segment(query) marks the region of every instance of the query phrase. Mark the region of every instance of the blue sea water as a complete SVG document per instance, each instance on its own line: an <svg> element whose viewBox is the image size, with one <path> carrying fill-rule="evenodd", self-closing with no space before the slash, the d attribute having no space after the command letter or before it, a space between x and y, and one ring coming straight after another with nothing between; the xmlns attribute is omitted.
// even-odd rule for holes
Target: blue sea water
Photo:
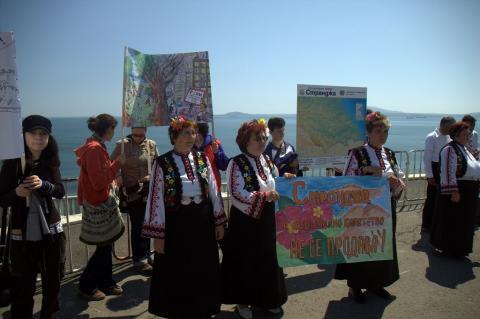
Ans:
<svg viewBox="0 0 480 319"><path fill-rule="evenodd" d="M414 149L423 149L425 137L428 133L435 129L440 120L441 115L414 116L402 114L397 115L392 114L388 116L392 125L386 146L396 151L406 151ZM84 142L85 138L91 135L87 127L86 122L87 118L53 118L53 134L57 140L60 148L61 168L62 177L66 178L71 177L77 177L79 173L79 169L76 164L73 150ZM215 116L214 121L214 126L215 136L220 139L225 151L228 156L233 156L239 153L238 147L235 141L236 134L240 124L253 118L253 115L241 114L236 114L232 115L223 115ZM153 139L157 142L160 153L163 153L171 149L166 127L150 127L147 134L149 138ZM286 140L295 145L296 141L296 114L291 115L281 115L287 121L286 130ZM119 140L122 134L118 126L114 137L111 142L107 143L107 147L111 153L115 145L114 141ZM263 117L266 119L275 115L255 115L256 118ZM129 135L130 129L126 127L125 132ZM456 119L462 118L459 114ZM73 193L70 189L68 193Z"/></svg>

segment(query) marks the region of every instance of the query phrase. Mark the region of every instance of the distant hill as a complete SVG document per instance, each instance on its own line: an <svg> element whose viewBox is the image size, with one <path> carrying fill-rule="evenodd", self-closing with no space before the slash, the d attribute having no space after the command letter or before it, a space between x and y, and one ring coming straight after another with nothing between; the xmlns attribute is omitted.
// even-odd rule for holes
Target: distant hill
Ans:
<svg viewBox="0 0 480 319"><path fill-rule="evenodd" d="M367 108L374 111L378 111L390 116L392 115L399 116L417 116L415 117L422 116L440 116L444 114L440 113L428 113L406 112L396 111L374 106L367 106ZM291 117L296 115L295 113L291 114L290 113L260 114L256 114L240 112L230 112L228 113L215 115L215 116L228 117L244 117L248 116L255 117L271 117L272 115L277 116ZM480 112L476 112L474 113L469 113L473 116L480 122ZM451 113L446 115L450 115L455 116L456 119L460 121L462 114Z"/></svg>

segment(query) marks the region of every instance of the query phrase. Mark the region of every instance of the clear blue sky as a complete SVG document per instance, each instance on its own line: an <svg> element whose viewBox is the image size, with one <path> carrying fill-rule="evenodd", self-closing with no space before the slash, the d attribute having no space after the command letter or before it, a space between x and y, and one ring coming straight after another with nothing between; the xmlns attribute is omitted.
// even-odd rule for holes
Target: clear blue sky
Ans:
<svg viewBox="0 0 480 319"><path fill-rule="evenodd" d="M0 31L15 31L17 50L17 64L23 115L39 113L49 116L84 116L107 112L117 115L121 113L123 49L126 45L148 53L171 53L209 50L210 58L214 113L219 114L234 111L253 113L296 113L296 83L368 87L368 105L409 112L467 113L480 111L479 85L480 81L480 0L318 1L226 1L82 0L0 0Z"/></svg>

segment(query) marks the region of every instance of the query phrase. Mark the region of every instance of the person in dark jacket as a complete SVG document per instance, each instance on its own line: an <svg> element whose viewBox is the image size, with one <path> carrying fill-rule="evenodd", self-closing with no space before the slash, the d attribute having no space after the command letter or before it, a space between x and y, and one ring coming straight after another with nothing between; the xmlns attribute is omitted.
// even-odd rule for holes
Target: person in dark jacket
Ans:
<svg viewBox="0 0 480 319"><path fill-rule="evenodd" d="M61 179L57 144L51 133L52 125L49 119L39 115L32 115L25 118L22 123L25 148L25 166L20 158L5 161L0 172L0 206L5 207L11 207L12 212L11 249L11 260L14 283L12 293L11 318L32 318L37 274L41 273L43 298L40 319L57 318L60 310L59 301L60 282L64 275L65 255L65 238L59 213L55 207L52 198L62 198L65 192Z"/></svg>

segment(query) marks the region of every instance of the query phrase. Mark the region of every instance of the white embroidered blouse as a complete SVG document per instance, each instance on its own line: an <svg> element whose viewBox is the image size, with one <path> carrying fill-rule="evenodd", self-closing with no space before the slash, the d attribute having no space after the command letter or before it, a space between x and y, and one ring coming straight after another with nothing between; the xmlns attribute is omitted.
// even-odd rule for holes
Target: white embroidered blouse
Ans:
<svg viewBox="0 0 480 319"><path fill-rule="evenodd" d="M456 175L458 159L457 155L453 147L450 145L445 146L440 153L440 160L441 164L440 171L440 178L441 194L450 194L454 192L458 192L457 180L480 180L480 164L465 146L458 144L457 145L464 156L466 160L467 168L464 176L457 178Z"/></svg>
<svg viewBox="0 0 480 319"><path fill-rule="evenodd" d="M165 234L165 221L164 182L164 173L161 167L156 161L151 173L149 194L146 206L146 212L142 232L142 236L152 238L164 238ZM187 155L181 155L173 152L172 156L179 171L180 178L182 183L182 198L201 198L202 194L201 186L196 172L194 158L192 152ZM213 206L213 212L216 226L226 223L227 219L224 210L221 192L217 189L214 175L208 158L206 158L208 169L208 188L209 198L212 202Z"/></svg>
<svg viewBox="0 0 480 319"><path fill-rule="evenodd" d="M266 201L266 192L275 189L275 181L266 158L263 154L257 158L245 153L244 154L255 172L259 187L259 191L254 191L250 192L245 189L245 181L241 171L236 162L232 158L227 168L227 180L228 190L231 197L232 205L247 215L257 219L261 217L262 210ZM278 170L273 164L274 175L278 177Z"/></svg>

